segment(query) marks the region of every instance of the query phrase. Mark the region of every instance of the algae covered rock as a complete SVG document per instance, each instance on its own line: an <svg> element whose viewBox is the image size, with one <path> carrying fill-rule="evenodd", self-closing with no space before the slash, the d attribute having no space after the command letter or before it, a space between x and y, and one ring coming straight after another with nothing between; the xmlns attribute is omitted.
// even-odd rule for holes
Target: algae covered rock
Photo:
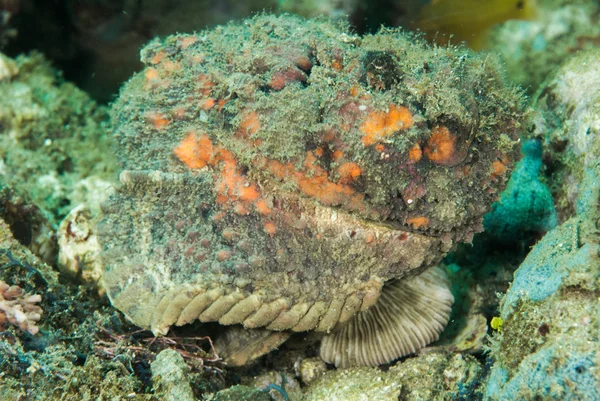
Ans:
<svg viewBox="0 0 600 401"><path fill-rule="evenodd" d="M242 385L236 385L226 389L222 390L215 394L212 400L217 401L271 401L272 399L270 395L262 390L255 388Z"/></svg>
<svg viewBox="0 0 600 401"><path fill-rule="evenodd" d="M146 68L126 83L113 107L117 153L125 169L120 176L121 186L105 207L106 217L99 227L105 266L104 283L112 303L138 325L164 335L170 326L199 321L277 330L332 332L320 353L329 362L340 366L380 364L413 351L436 339L448 320L452 298L444 271L432 268L458 241L468 241L481 227L482 217L505 183L507 173L519 150L515 146L522 112L520 91L506 85L493 57L480 57L462 48L436 48L395 29L363 37L353 35L343 23L261 15L243 22L188 35L176 35L154 40L140 52ZM383 348L374 343L375 336L358 333L380 333L391 346Z"/></svg>
<svg viewBox="0 0 600 401"><path fill-rule="evenodd" d="M537 11L535 17L527 21L509 20L495 28L490 36L490 46L494 51L499 53L506 65L507 71L512 80L535 93L556 67L570 58L579 51L597 48L600 37L600 26L598 22L600 15L600 5L597 1L583 0L537 0L536 5Z"/></svg>
<svg viewBox="0 0 600 401"><path fill-rule="evenodd" d="M250 383L253 387L257 388L270 395L271 399L274 401L299 401L303 400L303 396L300 385L294 378L277 371L270 371L254 377L253 377Z"/></svg>
<svg viewBox="0 0 600 401"><path fill-rule="evenodd" d="M377 369L363 367L329 372L318 382L310 387L305 396L305 401L316 401L325 399L335 401L355 401L369 399L385 401L397 400L402 391L402 386L394 381L388 374Z"/></svg>
<svg viewBox="0 0 600 401"><path fill-rule="evenodd" d="M598 178L598 163L600 163L600 50L595 49L580 53L567 61L550 76L535 98L535 114L532 119L534 125L530 136L542 140L544 151L544 159L549 168L552 192L561 222L565 220L574 213L585 213L596 210L597 204L596 194L600 185Z"/></svg>
<svg viewBox="0 0 600 401"><path fill-rule="evenodd" d="M531 251L514 275L514 281L501 303L500 316L503 322L501 331L494 339L492 349L495 360L486 389L486 400L536 399L595 400L600 398L600 343L598 337L600 326L600 304L597 297L600 284L600 144L598 132L600 128L600 52L593 50L578 55L561 66L548 80L536 99L537 114L534 118L535 126L532 134L542 139L546 146L553 192L561 217L565 222L547 234Z"/></svg>
<svg viewBox="0 0 600 401"><path fill-rule="evenodd" d="M327 372L322 378L306 390L304 401L326 400L331 401L354 401L363 400L394 401L399 399L408 401L431 400L456 400L477 399L477 389L482 373L482 368L473 356L459 354L451 355L441 352L433 352L409 359L392 367L387 371L383 371L376 368L359 368L331 371Z"/></svg>
<svg viewBox="0 0 600 401"><path fill-rule="evenodd" d="M35 53L29 55L22 55L13 60L0 55L0 185L5 185L24 195L47 214L50 222L56 224L74 207L79 203L98 198L105 199L109 193L103 189L112 183L116 169L116 161L111 151L107 131L108 114L106 108L98 105L86 94L71 84L64 81L41 54ZM106 183L105 187L95 188L78 185L85 178L89 180L95 179Z"/></svg>
<svg viewBox="0 0 600 401"><path fill-rule="evenodd" d="M303 359L296 364L295 368L296 374L304 385L309 385L314 382L322 376L327 370L326 364L324 362L321 358L316 357L314 358L309 358Z"/></svg>
<svg viewBox="0 0 600 401"><path fill-rule="evenodd" d="M83 204L74 208L63 220L59 226L57 232L59 251L57 263L62 271L95 289L100 295L104 294L104 290L99 284L103 270L103 265L100 263L98 255L100 251L100 246L97 239L96 230L96 222L92 217L90 210Z"/></svg>
<svg viewBox="0 0 600 401"><path fill-rule="evenodd" d="M516 272L514 282L502 302L500 316L503 322L500 335L494 336L493 355L496 359L486 389L486 400L536 399L587 400L594 400L600 397L600 374L597 369L600 358L600 346L598 339L600 309L597 293L600 283L600 249L597 230L590 222L580 217L574 217L548 234L532 251Z"/></svg>
<svg viewBox="0 0 600 401"><path fill-rule="evenodd" d="M160 352L157 356L155 361L151 363L152 373L152 377L155 387L155 392L162 395L160 396L166 401L193 401L195 398L187 376L189 375L190 369L186 364L182 356L176 351L172 349L167 349Z"/></svg>

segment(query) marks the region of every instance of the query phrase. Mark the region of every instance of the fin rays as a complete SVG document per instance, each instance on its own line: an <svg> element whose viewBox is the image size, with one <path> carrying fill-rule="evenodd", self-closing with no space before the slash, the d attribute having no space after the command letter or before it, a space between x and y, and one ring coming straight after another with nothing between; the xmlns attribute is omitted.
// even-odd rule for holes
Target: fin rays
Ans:
<svg viewBox="0 0 600 401"><path fill-rule="evenodd" d="M452 304L454 300L449 288L449 284L445 272L440 268L436 267L428 270L418 276L392 282L384 286L380 299L373 307L356 315L344 326L323 338L320 351L322 359L341 368L352 366L374 366L385 363L414 352L437 339L444 328L449 318Z"/></svg>

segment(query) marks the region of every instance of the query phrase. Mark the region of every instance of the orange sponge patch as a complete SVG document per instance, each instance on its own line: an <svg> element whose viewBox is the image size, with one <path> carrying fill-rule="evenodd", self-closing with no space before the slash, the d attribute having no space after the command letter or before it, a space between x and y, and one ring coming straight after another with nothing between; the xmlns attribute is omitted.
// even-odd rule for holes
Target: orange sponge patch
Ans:
<svg viewBox="0 0 600 401"><path fill-rule="evenodd" d="M271 222L265 222L263 225L264 230L270 235L273 236L277 230L275 224Z"/></svg>
<svg viewBox="0 0 600 401"><path fill-rule="evenodd" d="M169 124L170 122L166 115L162 113L156 112L152 112L147 114L147 119L154 129L158 130L162 130L166 128Z"/></svg>
<svg viewBox="0 0 600 401"><path fill-rule="evenodd" d="M492 171L491 175L496 178L501 176L504 175L507 170L507 166L502 162L498 160L497 160L492 163Z"/></svg>
<svg viewBox="0 0 600 401"><path fill-rule="evenodd" d="M361 124L360 129L364 133L362 141L365 146L373 145L388 136L399 130L410 128L413 124L412 115L408 109L402 106L399 106L392 104L387 112L377 111L371 112L365 121Z"/></svg>
<svg viewBox="0 0 600 401"><path fill-rule="evenodd" d="M186 49L190 46L196 42L196 38L193 36L185 36L178 39L181 46L184 49Z"/></svg>
<svg viewBox="0 0 600 401"><path fill-rule="evenodd" d="M144 76L147 81L156 81L160 79L160 75L157 69L156 69L152 67L147 67L144 72Z"/></svg>
<svg viewBox="0 0 600 401"><path fill-rule="evenodd" d="M258 113L254 111L250 111L252 112L247 113L243 116L241 120L240 125L237 131L237 135L240 137L247 138L256 133L260 128L260 122Z"/></svg>
<svg viewBox="0 0 600 401"><path fill-rule="evenodd" d="M421 160L422 156L422 150L419 144L417 143L410 149L409 154L409 160L414 163L415 163Z"/></svg>
<svg viewBox="0 0 600 401"><path fill-rule="evenodd" d="M350 186L343 183L336 183L330 180L326 171L318 165L317 160L313 152L308 151L303 164L306 170L297 171L292 163L288 163L284 164L276 160L270 160L266 165L270 172L276 177L281 180L289 180L295 183L297 188L307 196L315 199L325 205L335 206L342 205L351 210L363 210L367 207L364 202L362 194L356 194L354 189ZM360 169L358 165L352 166L353 163L349 163L343 170L348 177L360 175Z"/></svg>
<svg viewBox="0 0 600 401"><path fill-rule="evenodd" d="M448 128L444 126L436 126L432 131L431 135L429 138L425 147L425 153L429 160L440 165L451 165L455 162L456 136L450 132Z"/></svg>
<svg viewBox="0 0 600 401"><path fill-rule="evenodd" d="M260 200L256 202L255 206L258 213L265 215L269 214L272 211L264 200Z"/></svg>
<svg viewBox="0 0 600 401"><path fill-rule="evenodd" d="M354 180L360 176L362 171L360 167L356 163L352 162L346 162L341 165L338 169L338 173L340 176L340 182L347 183Z"/></svg>
<svg viewBox="0 0 600 401"><path fill-rule="evenodd" d="M174 149L174 153L178 159L182 162L189 168L195 169L204 167L207 164L197 156L198 149L198 145L194 136L194 134L188 134L184 140Z"/></svg>
<svg viewBox="0 0 600 401"><path fill-rule="evenodd" d="M212 161L214 156L214 151L212 143L207 135L203 134L197 140L194 132L188 134L180 144L174 149L174 153L179 160L185 164L188 168L195 169L204 167Z"/></svg>
<svg viewBox="0 0 600 401"><path fill-rule="evenodd" d="M223 206L232 205L235 212L240 215L248 214L249 207L253 204L258 212L264 215L270 213L270 209L262 198L257 186L247 181L245 176L240 172L233 154L227 149L214 145L207 134L203 134L196 137L196 133L192 132L186 136L174 150L175 156L189 168L194 169L202 168L206 166L220 167L219 173L216 178L215 189L217 202Z"/></svg>
<svg viewBox="0 0 600 401"><path fill-rule="evenodd" d="M411 218L407 220L407 223L415 229L424 228L425 226L426 228L429 223L429 219L424 216L421 216L417 217Z"/></svg>

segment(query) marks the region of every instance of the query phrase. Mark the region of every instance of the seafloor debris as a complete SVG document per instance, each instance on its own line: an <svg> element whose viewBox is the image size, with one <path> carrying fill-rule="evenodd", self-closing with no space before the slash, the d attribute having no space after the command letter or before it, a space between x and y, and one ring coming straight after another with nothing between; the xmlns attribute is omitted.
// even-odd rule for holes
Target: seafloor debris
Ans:
<svg viewBox="0 0 600 401"><path fill-rule="evenodd" d="M98 226L105 266L104 284L112 303L138 325L164 335L170 326L199 321L275 330L332 332L321 349L326 361L340 366L380 364L418 349L436 339L448 320L452 298L443 270L430 270L458 241L469 241L481 228L482 217L504 185L507 172L518 153L515 143L520 126L521 92L505 85L497 63L491 56L479 57L462 48L434 48L398 30L387 30L365 37L354 36L344 24L289 17L259 16L241 23L195 34L156 39L141 51L145 70L128 81L112 109L119 156L125 168L120 177L122 186L105 207L106 219ZM374 333L385 334L386 348L374 342ZM403 314L397 315L397 302L404 305Z"/></svg>
<svg viewBox="0 0 600 401"><path fill-rule="evenodd" d="M182 356L177 351L170 349L165 349L158 354L155 361L151 363L152 371L152 378L157 390L163 392L164 401L191 401L195 400L194 395L189 383L188 377L190 373L190 368L186 364Z"/></svg>
<svg viewBox="0 0 600 401"><path fill-rule="evenodd" d="M317 358L308 358L298 361L296 365L294 366L296 375L301 381L305 385L309 385L315 382L322 377L322 376L327 370L327 366L321 358L315 357Z"/></svg>
<svg viewBox="0 0 600 401"><path fill-rule="evenodd" d="M303 401L319 401L323 400L340 401L360 401L364 400L395 401L400 399L410 401L435 400L475 400L479 396L472 390L478 387L481 375L482 369L473 356L457 354L451 355L444 352L433 352L414 358L410 358L402 363L397 364L386 370L365 368L365 367L346 369L330 370L319 380L307 388L304 394Z"/></svg>

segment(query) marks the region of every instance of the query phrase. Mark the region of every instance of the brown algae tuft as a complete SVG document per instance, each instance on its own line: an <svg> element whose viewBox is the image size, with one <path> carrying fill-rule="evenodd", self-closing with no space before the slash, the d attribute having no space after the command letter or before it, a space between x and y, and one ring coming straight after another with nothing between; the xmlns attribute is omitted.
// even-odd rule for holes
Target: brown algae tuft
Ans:
<svg viewBox="0 0 600 401"><path fill-rule="evenodd" d="M104 207L106 217L98 228L105 268L104 284L111 301L136 324L162 336L173 326L198 321L276 330L328 332L320 353L327 362L341 366L381 364L412 352L435 340L447 322L453 300L444 271L433 267L457 242L470 240L481 228L482 217L497 196L518 153L517 141L523 102L520 91L506 86L495 58L477 55L459 47L433 47L402 31L388 29L363 37L352 34L345 23L263 15L242 22L192 34L174 35L154 40L140 52L146 68L126 83L112 109L119 157L124 166L119 190ZM375 342L381 333L385 347Z"/></svg>

